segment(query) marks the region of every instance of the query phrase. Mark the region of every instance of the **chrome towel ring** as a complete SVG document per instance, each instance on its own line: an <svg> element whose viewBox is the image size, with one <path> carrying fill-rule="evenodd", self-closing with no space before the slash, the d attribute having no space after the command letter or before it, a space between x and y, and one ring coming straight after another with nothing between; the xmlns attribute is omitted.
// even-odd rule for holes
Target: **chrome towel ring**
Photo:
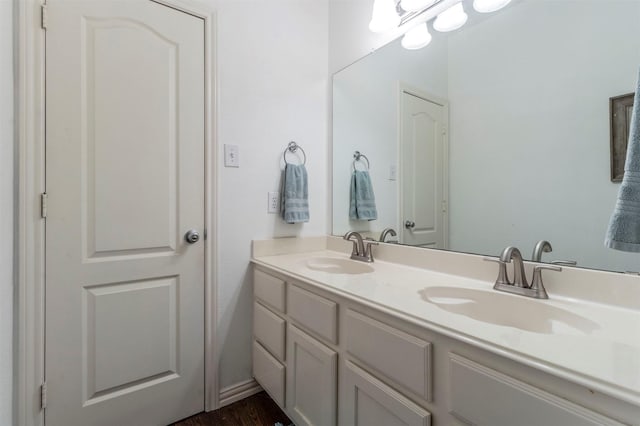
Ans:
<svg viewBox="0 0 640 426"><path fill-rule="evenodd" d="M366 155L360 153L360 151L355 151L353 155L354 160L352 164L354 172L356 169L356 162L360 162L364 159L366 162L366 170L368 171L370 168L370 163Z"/></svg>
<svg viewBox="0 0 640 426"><path fill-rule="evenodd" d="M298 150L299 149L302 153L303 157L303 161L302 164L305 165L306 163L306 154L302 147L298 145L295 141L291 141L287 146L284 151L283 154L283 159L286 165L287 164L292 164L287 161L286 157L287 153L295 154Z"/></svg>

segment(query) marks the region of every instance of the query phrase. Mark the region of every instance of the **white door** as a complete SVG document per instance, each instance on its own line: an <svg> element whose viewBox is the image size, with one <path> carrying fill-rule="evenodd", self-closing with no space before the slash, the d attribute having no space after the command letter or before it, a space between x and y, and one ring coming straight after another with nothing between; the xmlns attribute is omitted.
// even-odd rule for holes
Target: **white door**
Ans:
<svg viewBox="0 0 640 426"><path fill-rule="evenodd" d="M129 425L162 425L201 411L204 407L204 241L188 244L183 237L189 229L204 232L204 22L199 18L148 0L121 1L105 0L80 1L48 0L48 24L46 35L46 183L49 203L46 221L46 372L48 404L45 413L46 426Z"/></svg>
<svg viewBox="0 0 640 426"><path fill-rule="evenodd" d="M446 185L447 163L446 135L448 124L448 107L445 102L404 89L401 91L400 138L401 178L400 182L401 194L401 243L418 246L438 248L447 248L448 243L447 232L447 189Z"/></svg>

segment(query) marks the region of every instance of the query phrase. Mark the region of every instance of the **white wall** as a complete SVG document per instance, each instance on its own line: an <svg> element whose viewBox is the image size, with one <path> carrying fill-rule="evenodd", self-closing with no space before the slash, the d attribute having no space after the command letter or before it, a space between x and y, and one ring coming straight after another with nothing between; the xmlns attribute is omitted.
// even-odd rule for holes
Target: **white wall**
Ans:
<svg viewBox="0 0 640 426"><path fill-rule="evenodd" d="M595 0L541 2L533 0L497 13L490 22L451 34L449 48L450 154L450 244L455 250L498 254L506 245L517 245L528 257L537 239L549 239L554 249L545 259L575 259L581 265L616 270L639 270L637 255L605 249L603 241L619 185L610 182L609 123L608 98L634 91L640 58L640 2Z"/></svg>
<svg viewBox="0 0 640 426"><path fill-rule="evenodd" d="M218 294L219 326L218 343L221 354L219 370L220 386L224 388L251 378L252 282L249 265L251 240L285 236L322 235L328 232L329 196L327 117L328 113L328 0L222 0L213 4L217 10L218 114L218 137L220 160L218 214ZM309 183L310 223L294 225L284 224L278 215L267 214L267 192L279 190L282 152L290 140L296 140L306 152ZM240 168L222 168L223 144L239 145Z"/></svg>
<svg viewBox="0 0 640 426"><path fill-rule="evenodd" d="M340 235L350 230L374 232L376 238L385 227L399 229L398 206L398 181L389 179L391 165L398 167L398 118L399 81L441 98L447 98L447 42L445 37L434 33L434 39L427 49L408 51L400 46L399 39L378 50L375 55L370 55L334 75L333 88L333 233ZM374 221L350 221L348 216L350 183L353 154L357 150L366 155L371 164L370 172L376 200L378 219Z"/></svg>
<svg viewBox="0 0 640 426"><path fill-rule="evenodd" d="M12 0L0 0L0 237L0 294L0 425L12 425L12 419L13 331L13 192L13 50Z"/></svg>

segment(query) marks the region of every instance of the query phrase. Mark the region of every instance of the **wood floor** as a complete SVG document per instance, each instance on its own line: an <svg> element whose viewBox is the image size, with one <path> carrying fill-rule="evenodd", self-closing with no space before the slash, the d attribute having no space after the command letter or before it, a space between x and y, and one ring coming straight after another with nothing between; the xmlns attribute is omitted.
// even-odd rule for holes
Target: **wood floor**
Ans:
<svg viewBox="0 0 640 426"><path fill-rule="evenodd" d="M264 391L250 397L209 413L202 413L173 424L172 426L274 426L275 422L279 422L286 426L293 424L269 396Z"/></svg>

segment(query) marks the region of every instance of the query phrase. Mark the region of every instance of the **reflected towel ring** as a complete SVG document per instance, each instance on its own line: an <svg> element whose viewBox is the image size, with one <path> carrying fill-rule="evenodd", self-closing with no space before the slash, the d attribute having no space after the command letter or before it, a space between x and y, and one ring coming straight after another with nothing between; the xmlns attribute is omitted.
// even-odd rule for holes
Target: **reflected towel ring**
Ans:
<svg viewBox="0 0 640 426"><path fill-rule="evenodd" d="M306 154L302 147L298 145L295 141L291 141L287 146L284 151L283 154L283 159L286 165L287 164L293 164L288 162L287 163L286 155L288 152L293 154L297 152L298 148L302 153L303 157L303 161L302 164L305 165L306 163Z"/></svg>
<svg viewBox="0 0 640 426"><path fill-rule="evenodd" d="M354 172L356 169L356 162L360 162L363 158L366 162L366 170L368 171L370 168L370 163L366 155L362 154L358 151L355 151L353 155L354 160L352 164Z"/></svg>

